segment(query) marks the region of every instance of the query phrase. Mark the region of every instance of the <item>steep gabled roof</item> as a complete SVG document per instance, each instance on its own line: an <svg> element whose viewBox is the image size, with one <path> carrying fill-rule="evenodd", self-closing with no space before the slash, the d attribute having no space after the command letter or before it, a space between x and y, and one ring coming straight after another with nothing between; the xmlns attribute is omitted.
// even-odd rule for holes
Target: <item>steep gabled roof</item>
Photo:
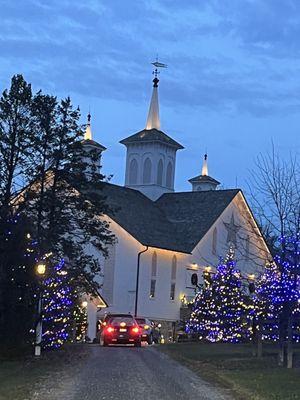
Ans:
<svg viewBox="0 0 300 400"><path fill-rule="evenodd" d="M109 217L111 218L143 245L186 253L190 253L237 194L239 190L228 190L193 192L171 193L162 195L155 203L140 192L136 190L107 183L103 183L102 194L106 197L106 201L113 211L108 212Z"/></svg>
<svg viewBox="0 0 300 400"><path fill-rule="evenodd" d="M152 129L145 129L134 134L120 141L120 143L125 145L134 143L149 142L158 142L162 143L167 144L178 149L183 149L184 147L166 134L160 130L154 128Z"/></svg>
<svg viewBox="0 0 300 400"><path fill-rule="evenodd" d="M201 191L174 193L167 193L163 195L156 201L156 205L165 213L167 219L172 223L176 230L177 238L180 238L186 249L191 252L197 244L204 236L210 228L239 192L239 189L231 190L219 190Z"/></svg>
<svg viewBox="0 0 300 400"><path fill-rule="evenodd" d="M144 245L179 251L186 252L185 246L176 242L177 237L172 235L173 225L169 222L164 213L154 202L140 192L136 190L107 183L103 183L103 188L101 194L106 197L106 202L112 211L108 211L108 216L135 238L137 240Z"/></svg>

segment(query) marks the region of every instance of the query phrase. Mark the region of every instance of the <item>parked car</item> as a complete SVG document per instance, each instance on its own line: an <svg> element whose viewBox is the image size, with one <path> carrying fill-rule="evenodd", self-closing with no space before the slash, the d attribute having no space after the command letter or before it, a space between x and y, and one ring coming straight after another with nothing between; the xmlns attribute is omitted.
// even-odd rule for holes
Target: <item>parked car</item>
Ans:
<svg viewBox="0 0 300 400"><path fill-rule="evenodd" d="M153 342L153 322L148 319L140 317L137 317L135 318L142 331L141 339L142 341L146 341L148 344L152 344Z"/></svg>
<svg viewBox="0 0 300 400"><path fill-rule="evenodd" d="M137 322L132 315L128 314L108 314L105 318L102 324L100 335L100 344L104 346L115 344L132 344L136 347L141 347L141 339L142 331Z"/></svg>

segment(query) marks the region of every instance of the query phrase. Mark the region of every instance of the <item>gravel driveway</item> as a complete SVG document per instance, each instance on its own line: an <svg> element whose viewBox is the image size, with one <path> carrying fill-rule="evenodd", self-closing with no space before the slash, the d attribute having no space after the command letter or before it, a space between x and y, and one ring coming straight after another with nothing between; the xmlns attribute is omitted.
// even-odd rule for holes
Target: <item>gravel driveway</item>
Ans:
<svg viewBox="0 0 300 400"><path fill-rule="evenodd" d="M231 399L184 367L169 358L152 347L139 348L119 347L104 348L97 345L90 345L87 356L81 364L69 370L57 371L56 377L49 379L43 387L35 391L32 400L109 400L121 400L125 399L134 400L179 400L183 399L204 400L227 400Z"/></svg>

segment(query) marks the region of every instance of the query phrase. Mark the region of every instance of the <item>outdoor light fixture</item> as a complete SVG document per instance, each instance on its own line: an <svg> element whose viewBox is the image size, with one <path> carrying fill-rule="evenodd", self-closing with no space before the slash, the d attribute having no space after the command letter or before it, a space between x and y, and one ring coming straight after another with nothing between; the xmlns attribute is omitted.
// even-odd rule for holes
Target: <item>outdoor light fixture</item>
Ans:
<svg viewBox="0 0 300 400"><path fill-rule="evenodd" d="M88 302L86 301L82 301L81 305L84 309L85 308L88 306Z"/></svg>

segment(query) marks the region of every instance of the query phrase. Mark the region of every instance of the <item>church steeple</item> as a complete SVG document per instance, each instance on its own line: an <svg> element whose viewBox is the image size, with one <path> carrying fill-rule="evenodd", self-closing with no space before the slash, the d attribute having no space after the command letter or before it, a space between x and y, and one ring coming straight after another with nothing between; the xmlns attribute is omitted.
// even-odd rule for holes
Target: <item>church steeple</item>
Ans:
<svg viewBox="0 0 300 400"><path fill-rule="evenodd" d="M159 107L158 94L158 86L159 80L157 77L158 72L157 67L154 72L155 76L153 80L153 87L151 100L146 124L146 130L155 129L160 129Z"/></svg>
<svg viewBox="0 0 300 400"><path fill-rule="evenodd" d="M90 111L87 117L88 122L86 126L86 130L84 136L84 140L92 140L91 123L90 124L91 118L91 116Z"/></svg>
<svg viewBox="0 0 300 400"><path fill-rule="evenodd" d="M184 147L169 136L160 129L159 109L158 94L159 73L158 69L167 67L168 66L157 61L153 63L155 70L153 71L154 77L153 82L152 95L146 125L144 129L120 141L127 148L125 182L125 186L138 190L151 199L155 200L165 193L173 192L174 188L176 157L176 151Z"/></svg>
<svg viewBox="0 0 300 400"><path fill-rule="evenodd" d="M221 183L216 180L208 175L208 168L207 153L206 155L205 153L203 162L201 175L199 175L189 180L189 181L192 185L192 190L195 191L204 191L213 190L217 189L215 188Z"/></svg>

